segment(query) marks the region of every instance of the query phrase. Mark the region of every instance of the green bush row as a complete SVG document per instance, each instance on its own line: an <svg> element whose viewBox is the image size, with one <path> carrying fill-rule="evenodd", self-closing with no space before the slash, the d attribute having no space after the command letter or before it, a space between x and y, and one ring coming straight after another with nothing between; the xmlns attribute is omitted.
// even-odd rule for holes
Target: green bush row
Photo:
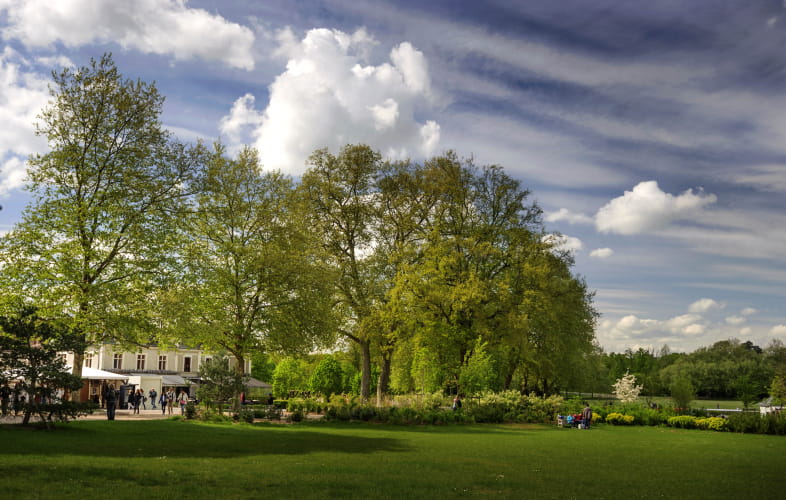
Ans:
<svg viewBox="0 0 786 500"><path fill-rule="evenodd" d="M359 402L357 398L346 398L342 396L334 396L321 408L328 420L355 420L402 424L492 423L515 422L549 422L554 420L563 398L559 396L544 398L533 395L522 395L514 390L501 393L485 393L476 398L465 399L461 409L455 412L451 407L451 398L439 393L397 398L391 406L379 407ZM295 408L305 410L299 401Z"/></svg>

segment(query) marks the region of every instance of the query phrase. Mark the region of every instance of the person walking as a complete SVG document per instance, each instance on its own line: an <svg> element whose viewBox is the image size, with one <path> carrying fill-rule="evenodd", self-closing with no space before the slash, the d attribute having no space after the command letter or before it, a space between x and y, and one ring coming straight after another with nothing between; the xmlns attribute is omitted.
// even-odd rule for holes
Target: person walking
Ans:
<svg viewBox="0 0 786 500"><path fill-rule="evenodd" d="M166 414L167 400L167 393L162 390L159 401L161 407L162 413L162 414Z"/></svg>
<svg viewBox="0 0 786 500"><path fill-rule="evenodd" d="M181 411L181 415L185 416L185 412L186 406L188 402L188 395L186 391L185 390L181 390L178 396L178 402L180 406Z"/></svg>
<svg viewBox="0 0 786 500"><path fill-rule="evenodd" d="M134 394L134 413L139 414L139 407L144 403L145 399L145 393L141 390L143 389L137 389L135 393Z"/></svg>
<svg viewBox="0 0 786 500"><path fill-rule="evenodd" d="M173 411L173 408L175 400L175 394L174 390L171 386L167 391L166 395L168 415L172 415Z"/></svg>
<svg viewBox="0 0 786 500"><path fill-rule="evenodd" d="M146 406L147 397L144 390L141 388L140 387L139 392L141 396L141 403L142 409L147 409Z"/></svg>
<svg viewBox="0 0 786 500"><path fill-rule="evenodd" d="M157 393L155 389L151 388L148 394L148 396L151 402L151 405L152 409L156 409L156 403Z"/></svg>

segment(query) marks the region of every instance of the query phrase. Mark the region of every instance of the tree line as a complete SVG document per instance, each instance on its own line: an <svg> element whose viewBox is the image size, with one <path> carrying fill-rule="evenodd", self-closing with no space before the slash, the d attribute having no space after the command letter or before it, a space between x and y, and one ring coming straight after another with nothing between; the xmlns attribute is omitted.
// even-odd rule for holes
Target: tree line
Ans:
<svg viewBox="0 0 786 500"><path fill-rule="evenodd" d="M0 238L2 315L8 318L33 305L38 316L63 324L75 348L75 374L79 376L86 346L108 341L127 351L143 345L195 345L235 357L240 371L248 358L268 354L296 356L320 350L346 353L357 370L359 395L368 399L375 387L379 398L390 391L476 390L492 386L547 393L577 384L581 379L574 367L595 351L593 294L572 269L572 257L558 248L543 224L541 211L526 189L499 166L478 166L450 151L422 162L386 161L368 145L347 145L337 152L314 151L300 180L263 168L256 151L247 147L231 154L222 144L182 143L164 128L160 119L164 98L153 84L122 77L108 53L85 67L54 72L50 103L40 114L35 130L48 140L49 151L28 158L28 188L35 197L13 229Z"/></svg>
<svg viewBox="0 0 786 500"><path fill-rule="evenodd" d="M783 392L771 389L786 377L786 346L780 340L774 340L763 349L750 341L742 341L733 338L716 342L710 346L701 347L690 353L674 353L665 345L660 350L640 348L636 350L628 349L622 353L606 353L599 350L586 358L580 368L587 376L577 390L605 393L613 382L628 372L634 375L637 382L643 386L641 393L644 397L671 396L676 392L686 392L694 398L739 400L746 406L768 396Z"/></svg>

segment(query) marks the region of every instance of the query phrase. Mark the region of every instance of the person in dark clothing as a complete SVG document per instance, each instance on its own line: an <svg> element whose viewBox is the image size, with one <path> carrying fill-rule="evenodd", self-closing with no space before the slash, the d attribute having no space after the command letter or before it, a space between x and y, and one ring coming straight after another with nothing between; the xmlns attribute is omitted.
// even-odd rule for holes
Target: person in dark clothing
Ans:
<svg viewBox="0 0 786 500"><path fill-rule="evenodd" d="M133 404L133 414L139 414L140 406L142 403L143 395L141 389L137 389L133 394L130 400Z"/></svg>
<svg viewBox="0 0 786 500"><path fill-rule="evenodd" d="M582 412L582 421L584 429L590 429L592 418L592 411L588 403L585 403L585 406Z"/></svg>
<svg viewBox="0 0 786 500"><path fill-rule="evenodd" d="M107 388L104 398L106 404L107 420L114 420L115 418L116 400L116 396L115 392L114 387L110 385Z"/></svg>

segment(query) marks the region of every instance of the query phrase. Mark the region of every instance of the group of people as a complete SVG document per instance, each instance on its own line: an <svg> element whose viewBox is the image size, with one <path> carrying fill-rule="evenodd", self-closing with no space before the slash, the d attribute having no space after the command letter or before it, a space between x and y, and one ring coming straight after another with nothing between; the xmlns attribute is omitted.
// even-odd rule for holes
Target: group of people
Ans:
<svg viewBox="0 0 786 500"><path fill-rule="evenodd" d="M176 396L174 389L170 387L168 391L162 392L159 399L159 403L163 414L168 412L170 416L173 412L173 408L175 404L179 405L181 411L181 415L185 415L186 406L189 400L189 395L185 390L181 390Z"/></svg>
<svg viewBox="0 0 786 500"><path fill-rule="evenodd" d="M580 414L570 415L566 417L558 416L561 426L566 419L568 427L578 427L584 429L590 429L592 423L593 413L588 403L585 403L584 408Z"/></svg>
<svg viewBox="0 0 786 500"><path fill-rule="evenodd" d="M187 391L181 390L176 394L174 388L170 387L167 391L161 391L160 398L158 392L154 389L150 389L146 397L145 392L142 388L130 391L126 402L121 401L121 405L128 404L128 409L132 409L134 414L139 414L140 409L147 409L146 402L149 398L152 409L157 409L156 403L159 404L163 414L172 415L174 406L178 404L181 410L181 415L184 415L189 398ZM107 412L107 419L114 420L119 394L112 385L105 385L103 393L103 399L105 403Z"/></svg>

